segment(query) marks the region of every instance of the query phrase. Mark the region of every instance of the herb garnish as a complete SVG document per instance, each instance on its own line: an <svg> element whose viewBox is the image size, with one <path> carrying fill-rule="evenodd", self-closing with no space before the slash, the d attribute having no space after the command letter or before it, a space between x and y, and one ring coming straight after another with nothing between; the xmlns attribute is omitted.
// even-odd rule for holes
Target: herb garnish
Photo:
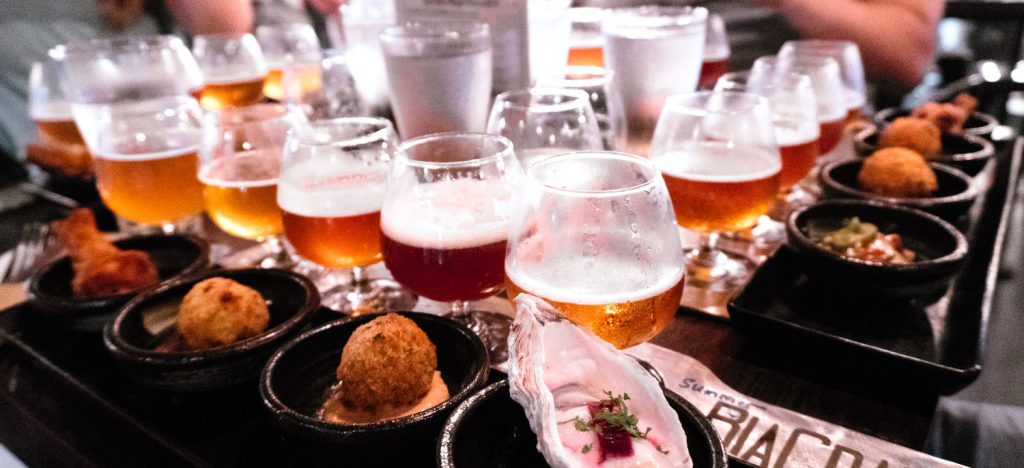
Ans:
<svg viewBox="0 0 1024 468"><path fill-rule="evenodd" d="M600 434L603 427L620 430L637 439L646 439L651 430L649 426L642 432L638 426L638 416L630 412L629 408L626 402L630 400L628 393L623 393L617 396L610 391L604 390L606 397L595 404L600 409L592 414L592 418L589 422L578 416L558 424L572 422L576 430L582 432L594 432ZM582 448L582 453L589 453L592 448L591 444L587 444ZM664 454L669 454L658 444L655 449Z"/></svg>

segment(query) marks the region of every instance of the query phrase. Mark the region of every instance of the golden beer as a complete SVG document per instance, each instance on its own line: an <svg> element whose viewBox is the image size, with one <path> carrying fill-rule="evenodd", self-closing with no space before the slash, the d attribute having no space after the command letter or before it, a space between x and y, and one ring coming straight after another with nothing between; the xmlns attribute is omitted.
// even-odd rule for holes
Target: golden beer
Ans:
<svg viewBox="0 0 1024 468"><path fill-rule="evenodd" d="M199 168L199 158L195 147L156 153L126 154L94 154L94 160L98 189L104 202L109 209L119 216L133 222L154 225L173 222L201 213L203 209L202 187L196 175Z"/></svg>
<svg viewBox="0 0 1024 468"><path fill-rule="evenodd" d="M318 63L294 63L287 66L288 70L289 80L298 80L298 91L303 94L320 90L322 87L322 71ZM263 89L263 94L267 97L278 101L282 101L286 98L285 81L284 83L285 71L283 68L272 68L268 74L264 82ZM287 85L294 86L292 83Z"/></svg>
<svg viewBox="0 0 1024 468"><path fill-rule="evenodd" d="M37 128L39 143L58 143L68 145L79 145L84 146L85 142L75 123L72 119L55 119L51 120L47 119L37 118L35 121Z"/></svg>
<svg viewBox="0 0 1024 468"><path fill-rule="evenodd" d="M285 208L283 216L286 237L299 255L319 265L334 268L350 268L370 265L381 261L380 228L380 211L347 216L324 217L320 216L308 216L290 212Z"/></svg>
<svg viewBox="0 0 1024 468"><path fill-rule="evenodd" d="M264 76L254 78L222 82L207 82L202 90L199 102L204 109L211 110L218 110L230 107L239 107L257 103L263 98Z"/></svg>
<svg viewBox="0 0 1024 468"><path fill-rule="evenodd" d="M510 301L521 293L528 293L539 297L558 309L567 319L580 326L588 328L595 334L620 349L634 346L647 341L666 327L672 320L679 306L684 284L681 272L679 276L665 286L631 294L617 294L618 298L580 295L578 300L567 300L561 297L555 298L540 291L531 290L518 284L511 275L507 277L505 286ZM590 299L611 299L600 303L592 303Z"/></svg>
<svg viewBox="0 0 1024 468"><path fill-rule="evenodd" d="M256 151L218 158L204 166L199 175L203 188L206 210L213 221L224 231L234 236L247 239L260 240L279 234L283 229L281 211L277 204L277 178L279 170L279 162L275 151Z"/></svg>
<svg viewBox="0 0 1024 468"><path fill-rule="evenodd" d="M710 147L691 153L676 152L661 156L655 161L661 170L680 226L687 229L700 232L732 232L750 228L756 224L760 216L766 214L774 202L780 186L779 177L781 163L777 155L759 154L754 150L722 158L716 151L733 151L737 150Z"/></svg>

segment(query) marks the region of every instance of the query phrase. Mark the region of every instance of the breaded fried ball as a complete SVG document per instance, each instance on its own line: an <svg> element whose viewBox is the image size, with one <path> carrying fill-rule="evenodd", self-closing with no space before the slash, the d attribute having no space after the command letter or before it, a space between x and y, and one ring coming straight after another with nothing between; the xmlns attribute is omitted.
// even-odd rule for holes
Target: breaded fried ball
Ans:
<svg viewBox="0 0 1024 468"><path fill-rule="evenodd" d="M931 196L938 188L937 179L934 171L920 154L905 148L885 148L877 151L865 159L862 167L858 175L858 183L862 190L879 195L904 198Z"/></svg>
<svg viewBox="0 0 1024 468"><path fill-rule="evenodd" d="M340 392L342 402L349 407L370 410L386 405L405 405L417 402L428 392L437 365L436 348L426 335L411 319L395 314L388 314L377 318L357 328L344 346L341 361L336 373L341 385Z"/></svg>
<svg viewBox="0 0 1024 468"><path fill-rule="evenodd" d="M926 158L937 156L941 150L941 131L935 124L925 119L910 117L903 117L896 119L882 130L879 140L879 147L884 148L898 147L907 148L915 151Z"/></svg>
<svg viewBox="0 0 1024 468"><path fill-rule="evenodd" d="M231 344L243 339L252 337L265 331L269 322L269 312L264 298L255 290L232 280L220 277L213 277L197 283L185 296L179 309L178 320L178 329L188 346L193 349L202 349Z"/></svg>

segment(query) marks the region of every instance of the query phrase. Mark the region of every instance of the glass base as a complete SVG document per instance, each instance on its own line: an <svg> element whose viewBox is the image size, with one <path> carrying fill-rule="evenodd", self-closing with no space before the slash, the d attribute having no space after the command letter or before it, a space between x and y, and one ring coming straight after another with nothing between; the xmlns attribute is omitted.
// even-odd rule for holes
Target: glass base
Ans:
<svg viewBox="0 0 1024 468"><path fill-rule="evenodd" d="M173 222L169 222L157 225L138 223L115 215L116 220L119 232L129 235L181 234L201 234L203 227L203 215L196 215Z"/></svg>
<svg viewBox="0 0 1024 468"><path fill-rule="evenodd" d="M492 366L499 365L505 362L508 358L508 337L512 319L505 315L493 312L474 310L469 310L463 313L451 314L451 318L464 324L480 337L488 353L489 361Z"/></svg>
<svg viewBox="0 0 1024 468"><path fill-rule="evenodd" d="M322 292L322 305L343 314L356 316L368 314L412 310L418 301L418 296L409 291L393 280L385 279L375 279L354 283L338 284Z"/></svg>
<svg viewBox="0 0 1024 468"><path fill-rule="evenodd" d="M685 288L693 287L717 291L727 291L736 289L744 283L754 269L754 265L746 256L723 250L694 249L686 255L686 275Z"/></svg>

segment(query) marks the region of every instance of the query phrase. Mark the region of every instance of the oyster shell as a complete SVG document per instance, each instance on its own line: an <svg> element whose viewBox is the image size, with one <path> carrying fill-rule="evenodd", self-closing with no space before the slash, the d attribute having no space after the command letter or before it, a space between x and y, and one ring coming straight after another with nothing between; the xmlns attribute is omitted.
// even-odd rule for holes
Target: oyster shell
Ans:
<svg viewBox="0 0 1024 468"><path fill-rule="evenodd" d="M515 297L517 312L509 337L509 376L511 397L523 407L538 441L538 449L553 467L692 467L692 462L687 448L686 437L675 411L670 407L659 382L634 359L588 331L562 318L554 308L539 298L526 294ZM645 438L631 438L633 454L627 457L604 456L595 431L579 430L574 423L577 417L585 421L591 421L590 404L608 398L608 392L614 395L629 394L628 411L638 416L637 426L641 432L651 427Z"/></svg>

